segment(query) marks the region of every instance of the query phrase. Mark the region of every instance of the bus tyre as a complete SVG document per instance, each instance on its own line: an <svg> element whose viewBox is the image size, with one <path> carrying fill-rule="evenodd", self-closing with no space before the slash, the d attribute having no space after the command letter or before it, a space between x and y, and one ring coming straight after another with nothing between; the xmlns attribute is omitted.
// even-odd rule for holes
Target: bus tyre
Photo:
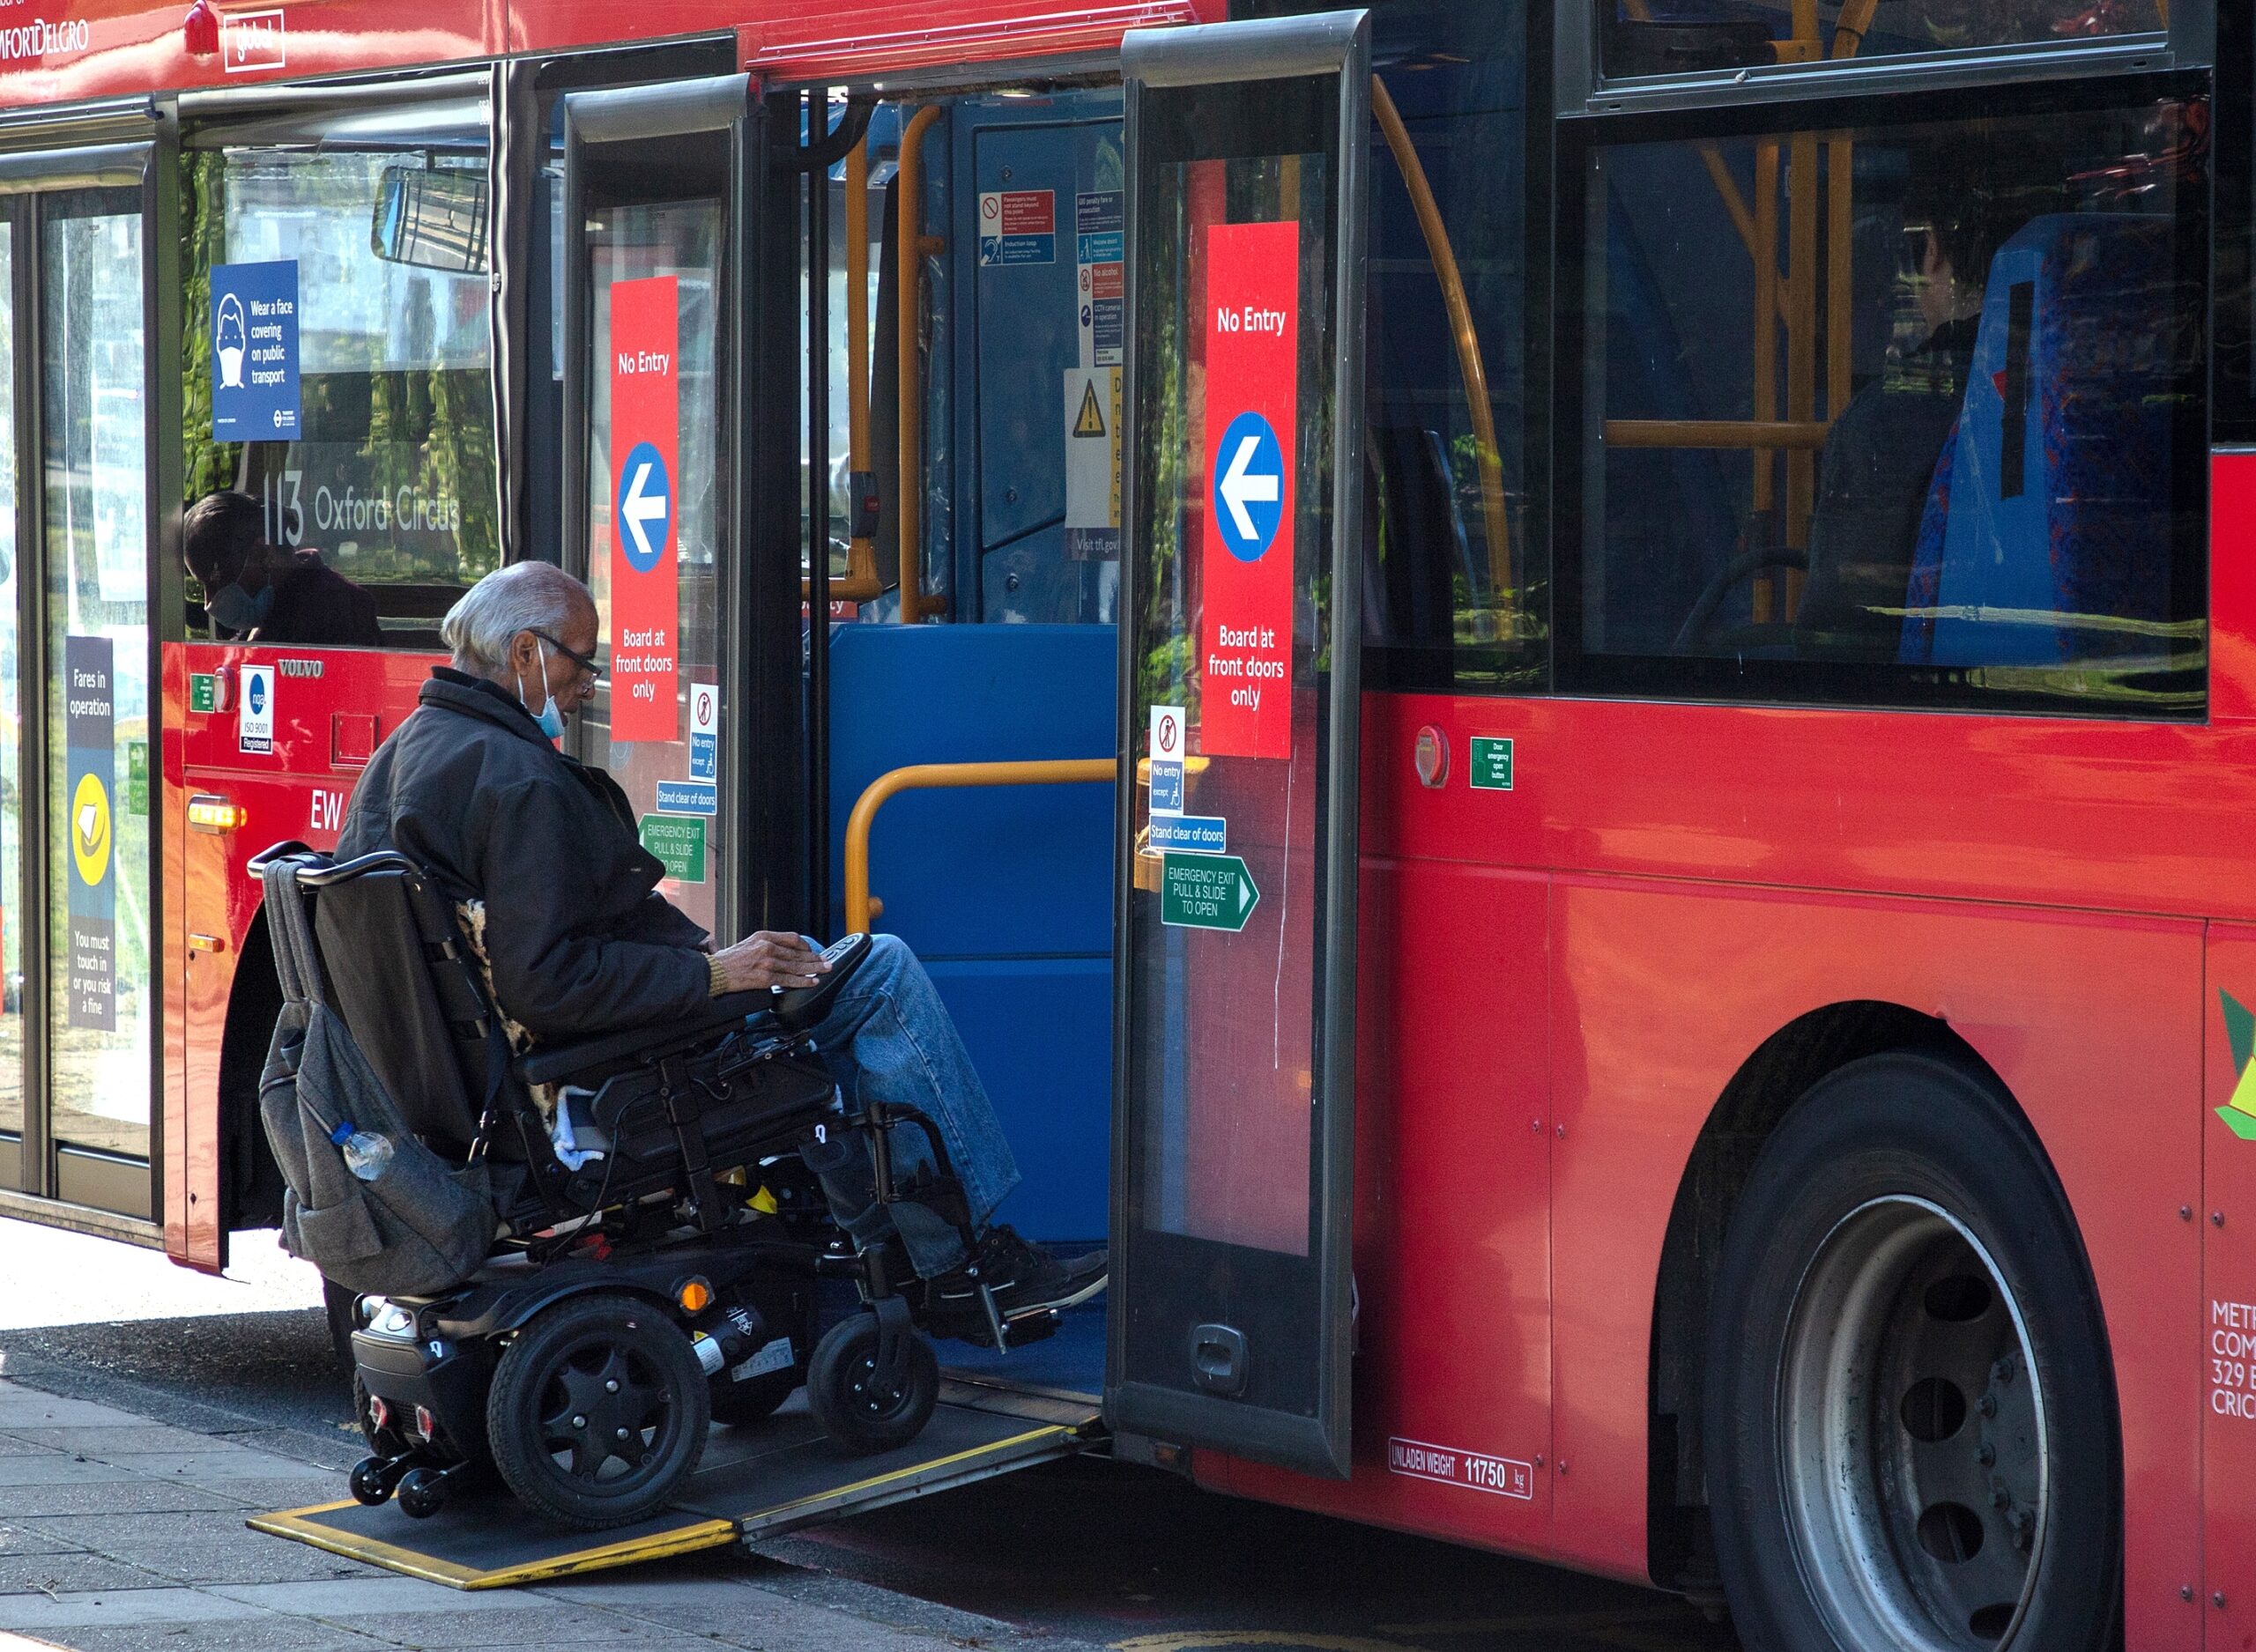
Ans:
<svg viewBox="0 0 2256 1652"><path fill-rule="evenodd" d="M2066 1198L2030 1133L1989 1080L1944 1058L1896 1052L1856 1062L1823 1079L1796 1104L1764 1149L1729 1225L1709 1324L1704 1428L1711 1513L1719 1568L1737 1631L1751 1652L1931 1652L1983 1648L2103 1652L2120 1624L2121 1455L2105 1328Z"/></svg>
<svg viewBox="0 0 2256 1652"><path fill-rule="evenodd" d="M662 1508L701 1457L710 1417L706 1378L686 1334L657 1304L622 1293L599 1293L570 1298L538 1315L512 1340L497 1366L486 1407L486 1430L494 1462L509 1489L535 1511L573 1528L597 1530L641 1520Z"/></svg>
<svg viewBox="0 0 2256 1652"><path fill-rule="evenodd" d="M931 1415L939 1391L937 1354L923 1336L905 1330L899 1372L894 1381L881 1381L876 1367L880 1329L874 1313L857 1313L834 1326L819 1340L810 1364L807 1383L809 1406L832 1438L856 1453L869 1455L904 1446L920 1433Z"/></svg>

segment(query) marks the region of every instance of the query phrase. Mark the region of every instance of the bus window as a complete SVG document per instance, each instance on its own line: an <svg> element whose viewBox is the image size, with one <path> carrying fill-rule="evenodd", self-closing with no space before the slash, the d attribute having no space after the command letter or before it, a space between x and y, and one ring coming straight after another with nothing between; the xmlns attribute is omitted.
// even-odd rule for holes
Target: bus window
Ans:
<svg viewBox="0 0 2256 1652"><path fill-rule="evenodd" d="M2057 45L2167 29L2167 0L1598 0L1606 71L1612 77L1649 76L1885 56L2023 45Z"/></svg>
<svg viewBox="0 0 2256 1652"><path fill-rule="evenodd" d="M226 441L214 429L213 356L224 382L241 382L227 312L188 330L182 553L191 576L188 634L304 645L436 648L438 621L461 591L498 563L498 540L489 357L486 163L482 153L247 147L192 152L182 162L187 312L192 318L212 307L215 268L255 269L232 281L282 281L297 300L299 428L293 436Z"/></svg>
<svg viewBox="0 0 2256 1652"><path fill-rule="evenodd" d="M1536 686L1547 617L1547 559L1530 555L1525 472L1527 115L1526 6L1520 3L1479 7L1400 0L1374 11L1375 47L1384 100L1374 96L1368 312L1365 638L1381 681L1408 688ZM1473 395L1483 396L1485 419L1474 417Z"/></svg>
<svg viewBox="0 0 2256 1652"><path fill-rule="evenodd" d="M2165 716L2199 715L2204 690L2203 298L2199 204L2206 196L2206 108L2164 102L2059 115L1598 148L1582 167L1583 274L1580 573L1562 580L1560 631L1579 646L1562 680L1680 695L1904 705L1978 704Z"/></svg>

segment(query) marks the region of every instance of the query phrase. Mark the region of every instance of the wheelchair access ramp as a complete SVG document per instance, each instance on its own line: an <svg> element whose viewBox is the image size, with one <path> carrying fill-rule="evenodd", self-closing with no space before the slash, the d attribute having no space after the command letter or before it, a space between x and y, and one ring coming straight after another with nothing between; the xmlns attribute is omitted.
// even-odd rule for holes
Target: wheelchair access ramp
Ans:
<svg viewBox="0 0 2256 1652"><path fill-rule="evenodd" d="M701 1464L669 1511L634 1525L592 1533L558 1526L532 1514L502 1491L454 1498L427 1520L410 1519L393 1501L370 1508L350 1500L251 1517L251 1528L408 1575L471 1590L519 1584L751 1540L976 1481L1086 1449L1105 1439L1095 1401L1087 1394L999 1383L976 1374L949 1374L930 1424L910 1446L873 1456L853 1456L827 1439L798 1394L766 1422L751 1427L714 1428Z"/></svg>

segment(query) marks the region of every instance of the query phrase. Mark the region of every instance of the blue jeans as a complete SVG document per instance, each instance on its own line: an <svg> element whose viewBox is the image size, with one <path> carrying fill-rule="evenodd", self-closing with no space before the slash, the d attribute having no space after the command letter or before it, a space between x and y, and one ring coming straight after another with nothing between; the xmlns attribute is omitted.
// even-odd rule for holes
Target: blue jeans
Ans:
<svg viewBox="0 0 2256 1652"><path fill-rule="evenodd" d="M869 1101L913 1107L928 1115L939 1130L968 1205L976 1233L1020 1179L1013 1155L958 1033L928 974L908 946L893 935L878 935L867 957L813 1033L823 1058L839 1081L850 1115ZM957 1230L928 1208L907 1200L885 1207L875 1200L874 1174L865 1140L856 1132L840 1131L803 1151L802 1159L820 1179L831 1210L844 1229L862 1247L897 1236L920 1278L946 1272L966 1258ZM924 1133L914 1126L898 1126L889 1132L894 1174L904 1180L933 1162Z"/></svg>

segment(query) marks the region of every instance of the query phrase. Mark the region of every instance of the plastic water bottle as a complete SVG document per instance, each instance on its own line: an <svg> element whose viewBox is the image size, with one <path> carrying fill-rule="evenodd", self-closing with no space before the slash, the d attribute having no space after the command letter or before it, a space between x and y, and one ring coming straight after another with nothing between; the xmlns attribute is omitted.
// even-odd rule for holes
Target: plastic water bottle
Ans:
<svg viewBox="0 0 2256 1652"><path fill-rule="evenodd" d="M331 1142L341 1148L344 1162L352 1174L362 1181L373 1182L384 1174L394 1157L394 1145L383 1136L362 1130L349 1120L340 1123L331 1134Z"/></svg>

